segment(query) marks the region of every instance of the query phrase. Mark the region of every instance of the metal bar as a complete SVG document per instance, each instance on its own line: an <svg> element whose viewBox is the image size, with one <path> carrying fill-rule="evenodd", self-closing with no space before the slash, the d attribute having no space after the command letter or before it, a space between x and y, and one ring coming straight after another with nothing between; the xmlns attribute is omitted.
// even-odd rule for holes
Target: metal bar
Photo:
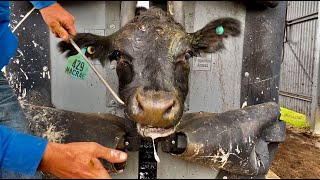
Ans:
<svg viewBox="0 0 320 180"><path fill-rule="evenodd" d="M279 95L289 97L296 99L303 100L309 102L313 101L310 99L312 99L311 96L309 96L293 93L283 91L279 91Z"/></svg>
<svg viewBox="0 0 320 180"><path fill-rule="evenodd" d="M273 8L277 7L279 3L278 1L255 1L255 3L262 5L266 7Z"/></svg>
<svg viewBox="0 0 320 180"><path fill-rule="evenodd" d="M12 31L12 32L16 32L15 31L24 21L33 11L34 9L35 11L35 7L33 7L24 17L15 27Z"/></svg>
<svg viewBox="0 0 320 180"><path fill-rule="evenodd" d="M12 31L13 34L16 30L25 20L33 11L34 9L35 11L35 7L33 7L23 18L14 28ZM6 76L7 72L6 71L6 66L4 66L2 70L5 76Z"/></svg>
<svg viewBox="0 0 320 180"><path fill-rule="evenodd" d="M173 15L174 19L184 27L185 27L185 17L184 8L183 1L172 1L173 9Z"/></svg>
<svg viewBox="0 0 320 180"><path fill-rule="evenodd" d="M139 166L138 179L157 179L157 162L154 156L154 151L153 144L152 140L146 139L141 139L141 143L139 153L139 163L138 161ZM155 148L157 149L157 145L154 146L156 146Z"/></svg>
<svg viewBox="0 0 320 180"><path fill-rule="evenodd" d="M318 12L314 13L313 13L297 18L287 21L287 24L285 25L289 26L295 24L300 23L314 19L317 19L318 17Z"/></svg>
<svg viewBox="0 0 320 180"><path fill-rule="evenodd" d="M315 35L316 40L315 42L316 44L314 53L314 66L313 77L312 92L311 114L311 120L310 118L311 124L311 130L313 134L320 134L320 113L319 100L320 86L319 88L320 81L319 77L320 73L320 64L319 60L320 46L320 24L319 17L318 19L316 33L316 37ZM318 11L319 11L320 11L320 3L318 3ZM319 16L319 12L318 13L318 17Z"/></svg>
<svg viewBox="0 0 320 180"><path fill-rule="evenodd" d="M121 27L122 27L128 23L129 21L133 19L135 15L135 11L137 3L137 1L122 1L121 4L121 10L120 14L121 20L120 19L121 23Z"/></svg>
<svg viewBox="0 0 320 180"><path fill-rule="evenodd" d="M303 71L307 76L310 82L313 83L313 81L311 77L309 75L301 62L293 49L288 40L287 43L290 48L290 49L292 52L296 60L298 61L299 65L303 70Z"/></svg>

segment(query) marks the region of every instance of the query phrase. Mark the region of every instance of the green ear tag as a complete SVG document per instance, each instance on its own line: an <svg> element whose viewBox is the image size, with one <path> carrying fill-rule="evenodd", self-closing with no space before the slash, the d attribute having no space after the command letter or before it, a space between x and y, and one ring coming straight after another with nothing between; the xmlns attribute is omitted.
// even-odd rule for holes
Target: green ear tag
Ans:
<svg viewBox="0 0 320 180"><path fill-rule="evenodd" d="M85 80L86 79L89 68L89 66L88 64L81 55L81 54L78 53L78 54L71 56L67 59L66 67L65 72L66 73L70 75L72 77ZM86 51L86 48L82 48L81 51L82 51L84 55Z"/></svg>
<svg viewBox="0 0 320 180"><path fill-rule="evenodd" d="M218 26L216 29L216 33L219 35L222 35L224 32L224 28L222 26Z"/></svg>

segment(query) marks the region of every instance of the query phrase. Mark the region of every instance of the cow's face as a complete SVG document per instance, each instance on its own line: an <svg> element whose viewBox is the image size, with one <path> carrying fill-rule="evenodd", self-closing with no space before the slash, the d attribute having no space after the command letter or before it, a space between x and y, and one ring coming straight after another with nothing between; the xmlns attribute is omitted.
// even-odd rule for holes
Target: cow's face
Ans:
<svg viewBox="0 0 320 180"><path fill-rule="evenodd" d="M240 34L240 24L237 20L230 18L223 18L210 22L202 29L194 33L187 33L180 24L176 23L170 15L158 8L151 8L147 11L143 11L130 22L112 35L106 36L100 36L88 33L78 33L73 40L81 47L87 47L86 55L92 59L99 59L103 66L107 60L111 61L113 60L117 61L116 71L119 79L119 90L120 98L126 103L125 113L129 118L137 123L142 127L153 129L159 128L165 130L172 128L178 123L182 115L185 101L188 91L188 77L190 70L190 59L201 52L212 53L217 51L223 48L223 38L230 36L236 36ZM61 41L59 45L61 52L69 50L67 57L78 53L71 45Z"/></svg>

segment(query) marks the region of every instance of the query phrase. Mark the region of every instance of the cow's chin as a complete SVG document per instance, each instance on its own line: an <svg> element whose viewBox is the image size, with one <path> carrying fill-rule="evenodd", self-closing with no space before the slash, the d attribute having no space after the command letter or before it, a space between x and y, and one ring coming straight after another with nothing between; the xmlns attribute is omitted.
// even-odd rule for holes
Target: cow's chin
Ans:
<svg viewBox="0 0 320 180"><path fill-rule="evenodd" d="M139 123L137 123L137 130L140 135L144 137L151 137L149 138L155 139L161 137L166 137L174 133L176 129L177 126L170 128L160 128L154 127L143 125Z"/></svg>

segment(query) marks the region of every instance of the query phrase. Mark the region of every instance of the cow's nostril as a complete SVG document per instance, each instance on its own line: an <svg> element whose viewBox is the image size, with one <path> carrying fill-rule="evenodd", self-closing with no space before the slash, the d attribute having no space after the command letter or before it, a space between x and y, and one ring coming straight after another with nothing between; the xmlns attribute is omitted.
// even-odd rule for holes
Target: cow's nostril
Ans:
<svg viewBox="0 0 320 180"><path fill-rule="evenodd" d="M132 113L137 115L142 114L143 114L144 109L142 105L141 104L141 100L140 102L139 97L137 94L133 99L132 104L133 102L132 109Z"/></svg>
<svg viewBox="0 0 320 180"><path fill-rule="evenodd" d="M137 93L136 98L138 109L141 110L142 113L144 110L145 103L144 105L145 101L143 95L139 93Z"/></svg>
<svg viewBox="0 0 320 180"><path fill-rule="evenodd" d="M138 109L142 111L143 113L144 109L140 102L138 100Z"/></svg>
<svg viewBox="0 0 320 180"><path fill-rule="evenodd" d="M133 120L144 125L149 125L153 127L158 127L162 128L171 127L176 121L179 115L180 105L178 99L174 96L172 92L156 91L152 90L148 91L144 91L139 88L135 95L135 96L132 100L132 105L128 111L131 118Z"/></svg>
<svg viewBox="0 0 320 180"><path fill-rule="evenodd" d="M164 112L163 117L165 120L169 120L173 118L174 113L172 113L173 111L173 109L176 103L175 101L172 101L172 103Z"/></svg>

